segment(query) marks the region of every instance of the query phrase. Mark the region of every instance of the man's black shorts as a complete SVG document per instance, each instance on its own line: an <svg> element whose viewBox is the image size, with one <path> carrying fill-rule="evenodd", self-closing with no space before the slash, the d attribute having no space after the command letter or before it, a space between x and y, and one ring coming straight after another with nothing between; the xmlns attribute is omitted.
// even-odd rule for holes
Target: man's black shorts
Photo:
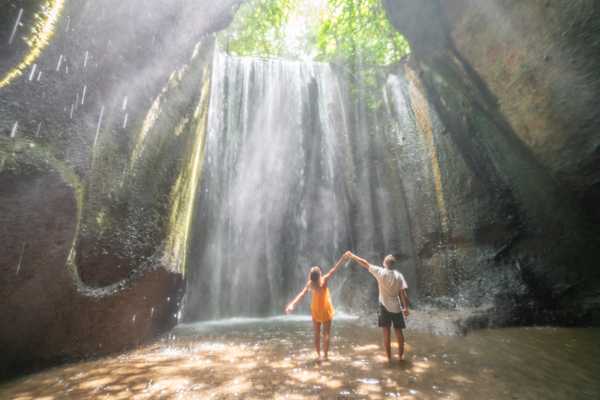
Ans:
<svg viewBox="0 0 600 400"><path fill-rule="evenodd" d="M381 304L379 304L378 317L378 327L390 327L393 322L394 329L405 329L406 327L404 317L402 313L394 313L390 312Z"/></svg>

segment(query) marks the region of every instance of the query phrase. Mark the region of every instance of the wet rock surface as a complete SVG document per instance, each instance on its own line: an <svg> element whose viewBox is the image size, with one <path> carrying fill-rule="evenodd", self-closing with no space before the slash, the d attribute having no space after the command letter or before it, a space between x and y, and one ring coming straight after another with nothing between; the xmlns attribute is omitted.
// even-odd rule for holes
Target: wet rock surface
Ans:
<svg viewBox="0 0 600 400"><path fill-rule="evenodd" d="M592 1L571 3L549 2L528 3L490 0L481 2L384 1L391 21L410 40L414 55L411 65L443 127L439 135L434 129L434 142L438 152L444 194L448 199L448 230L423 247L424 255L435 258L452 248L455 262L448 271L469 269L472 279L454 281L459 289L456 293L477 295L502 309L513 309L510 323L550 322L555 323L598 323L597 300L598 274L591 266L597 257L598 227L590 210L590 201L599 170L588 166L596 162L597 114L587 96L596 92L597 75L590 72L597 60L594 42L572 41L576 37L594 37ZM488 290L503 280L507 285L494 296ZM477 251L487 248L487 257L476 259L468 248ZM486 206L473 208L464 200L470 198ZM582 83L587 87L581 93L576 90ZM557 86L570 88L558 91ZM457 160L464 164L457 169Z"/></svg>
<svg viewBox="0 0 600 400"><path fill-rule="evenodd" d="M0 332L0 349L3 361L0 370L1 377L67 360L118 351L153 338L176 323L177 304L181 298L182 280L180 275L169 272L158 266L141 270L115 285L101 289L91 289L81 282L76 266L70 262L71 252L76 245L80 192L81 188L74 173L45 150L28 141L13 142L0 138L0 163L0 241L3 245L0 261L2 308L2 328Z"/></svg>
<svg viewBox="0 0 600 400"><path fill-rule="evenodd" d="M71 359L119 351L143 342L169 329L175 323L183 288L182 266L184 255L189 179L188 167L198 151L196 129L203 119L191 118L203 90L198 82L208 71L202 63L211 48L210 39L196 47L202 36L223 26L229 20L236 1L223 2L218 6L196 0L141 13L144 5L107 0L94 2L30 1L5 1L10 12L2 13L0 87L0 145L1 217L0 290L4 299L0 307L4 319L0 329L1 377ZM59 5L54 22L28 36L33 16L45 4ZM178 109L159 118L160 106L149 112L162 94ZM177 72L194 58L195 80L181 81ZM139 151L141 131L153 144L153 152ZM38 49L26 44L27 37L48 42ZM172 128L188 117L190 122L174 133ZM17 26L14 44L8 42L13 27ZM153 57L154 63L141 62Z"/></svg>

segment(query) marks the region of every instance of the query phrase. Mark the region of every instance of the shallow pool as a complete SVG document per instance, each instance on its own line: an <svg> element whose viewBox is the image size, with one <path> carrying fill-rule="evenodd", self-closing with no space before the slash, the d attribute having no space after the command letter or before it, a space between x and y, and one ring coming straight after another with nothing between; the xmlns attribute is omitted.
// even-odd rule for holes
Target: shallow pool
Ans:
<svg viewBox="0 0 600 400"><path fill-rule="evenodd" d="M389 366L381 346L381 335L378 329L361 325L357 320L347 317L334 321L330 360L320 363L315 360L310 322L307 317L282 317L267 319L238 319L180 326L164 340L128 353L97 360L66 365L8 382L0 386L0 399L191 399L232 398L255 399L277 398L300 399L318 398L477 399L600 399L600 329L526 328L483 330L464 336L438 336L408 331L406 335L408 347L406 361Z"/></svg>

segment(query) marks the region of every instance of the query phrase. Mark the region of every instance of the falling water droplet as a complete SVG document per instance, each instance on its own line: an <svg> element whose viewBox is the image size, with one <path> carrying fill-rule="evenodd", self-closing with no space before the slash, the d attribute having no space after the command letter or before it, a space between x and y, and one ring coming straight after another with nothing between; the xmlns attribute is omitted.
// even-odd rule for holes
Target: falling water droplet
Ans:
<svg viewBox="0 0 600 400"><path fill-rule="evenodd" d="M10 46L12 43L17 30L21 20L23 13L24 9L22 8L21 8L18 13L18 15L14 25L13 29L9 38L8 45Z"/></svg>
<svg viewBox="0 0 600 400"><path fill-rule="evenodd" d="M84 85L82 91L81 105L84 105L85 101L86 94L87 90L87 85Z"/></svg>
<svg viewBox="0 0 600 400"><path fill-rule="evenodd" d="M150 313L151 319L153 317L155 310L153 306L151 309L151 315Z"/></svg>
<svg viewBox="0 0 600 400"><path fill-rule="evenodd" d="M42 75L42 71L39 71L36 81L37 79L38 83L41 79Z"/></svg>
<svg viewBox="0 0 600 400"><path fill-rule="evenodd" d="M74 108L75 107L74 103L72 103L70 109L70 114L69 116L71 120L73 118Z"/></svg>
<svg viewBox="0 0 600 400"><path fill-rule="evenodd" d="M66 25L65 32L69 32L70 28L70 24L71 20L70 21L70 16L67 16L66 19Z"/></svg>
<svg viewBox="0 0 600 400"><path fill-rule="evenodd" d="M126 113L124 117L123 125L122 128L125 129L126 129L128 121L128 113Z"/></svg>
<svg viewBox="0 0 600 400"><path fill-rule="evenodd" d="M85 51L83 65L84 70L87 66L87 64L89 56L89 51Z"/></svg>
<svg viewBox="0 0 600 400"><path fill-rule="evenodd" d="M102 106L100 112L97 124L95 138L94 137L93 148L97 147L96 146L100 130L104 112L104 106Z"/></svg>
<svg viewBox="0 0 600 400"><path fill-rule="evenodd" d="M123 101L122 105L122 109L124 112L127 108L128 101L128 97L126 96L125 95Z"/></svg>
<svg viewBox="0 0 600 400"><path fill-rule="evenodd" d="M56 71L59 71L62 64L63 58L64 58L62 54L60 54L57 64L56 69Z"/></svg>
<svg viewBox="0 0 600 400"><path fill-rule="evenodd" d="M37 68L37 64L33 64L29 77L29 81L32 81L35 75L36 70Z"/></svg>
<svg viewBox="0 0 600 400"><path fill-rule="evenodd" d="M135 323L136 319L136 314L133 314L132 321L132 323Z"/></svg>
<svg viewBox="0 0 600 400"><path fill-rule="evenodd" d="M69 74L69 69L68 65L69 64L65 65L65 73L68 74Z"/></svg>
<svg viewBox="0 0 600 400"><path fill-rule="evenodd" d="M35 135L37 137L39 137L42 125L42 122L39 122Z"/></svg>
<svg viewBox="0 0 600 400"><path fill-rule="evenodd" d="M170 297L167 297L167 302L170 302Z"/></svg>
<svg viewBox="0 0 600 400"><path fill-rule="evenodd" d="M18 121L14 121L16 122L14 123L11 131L10 138L15 138L18 128Z"/></svg>
<svg viewBox="0 0 600 400"><path fill-rule="evenodd" d="M20 271L23 259L25 249L26 245L26 242L23 242L16 270L16 275L18 275Z"/></svg>

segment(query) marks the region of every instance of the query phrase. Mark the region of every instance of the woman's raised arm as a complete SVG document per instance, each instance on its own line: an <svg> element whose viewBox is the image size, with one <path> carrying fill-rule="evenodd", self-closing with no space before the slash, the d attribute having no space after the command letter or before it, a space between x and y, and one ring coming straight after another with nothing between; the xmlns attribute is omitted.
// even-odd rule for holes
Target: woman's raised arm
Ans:
<svg viewBox="0 0 600 400"><path fill-rule="evenodd" d="M325 274L323 278L324 278L325 282L327 282L339 268L340 267L349 259L351 255L351 251L346 251L340 258L333 267L327 274Z"/></svg>

